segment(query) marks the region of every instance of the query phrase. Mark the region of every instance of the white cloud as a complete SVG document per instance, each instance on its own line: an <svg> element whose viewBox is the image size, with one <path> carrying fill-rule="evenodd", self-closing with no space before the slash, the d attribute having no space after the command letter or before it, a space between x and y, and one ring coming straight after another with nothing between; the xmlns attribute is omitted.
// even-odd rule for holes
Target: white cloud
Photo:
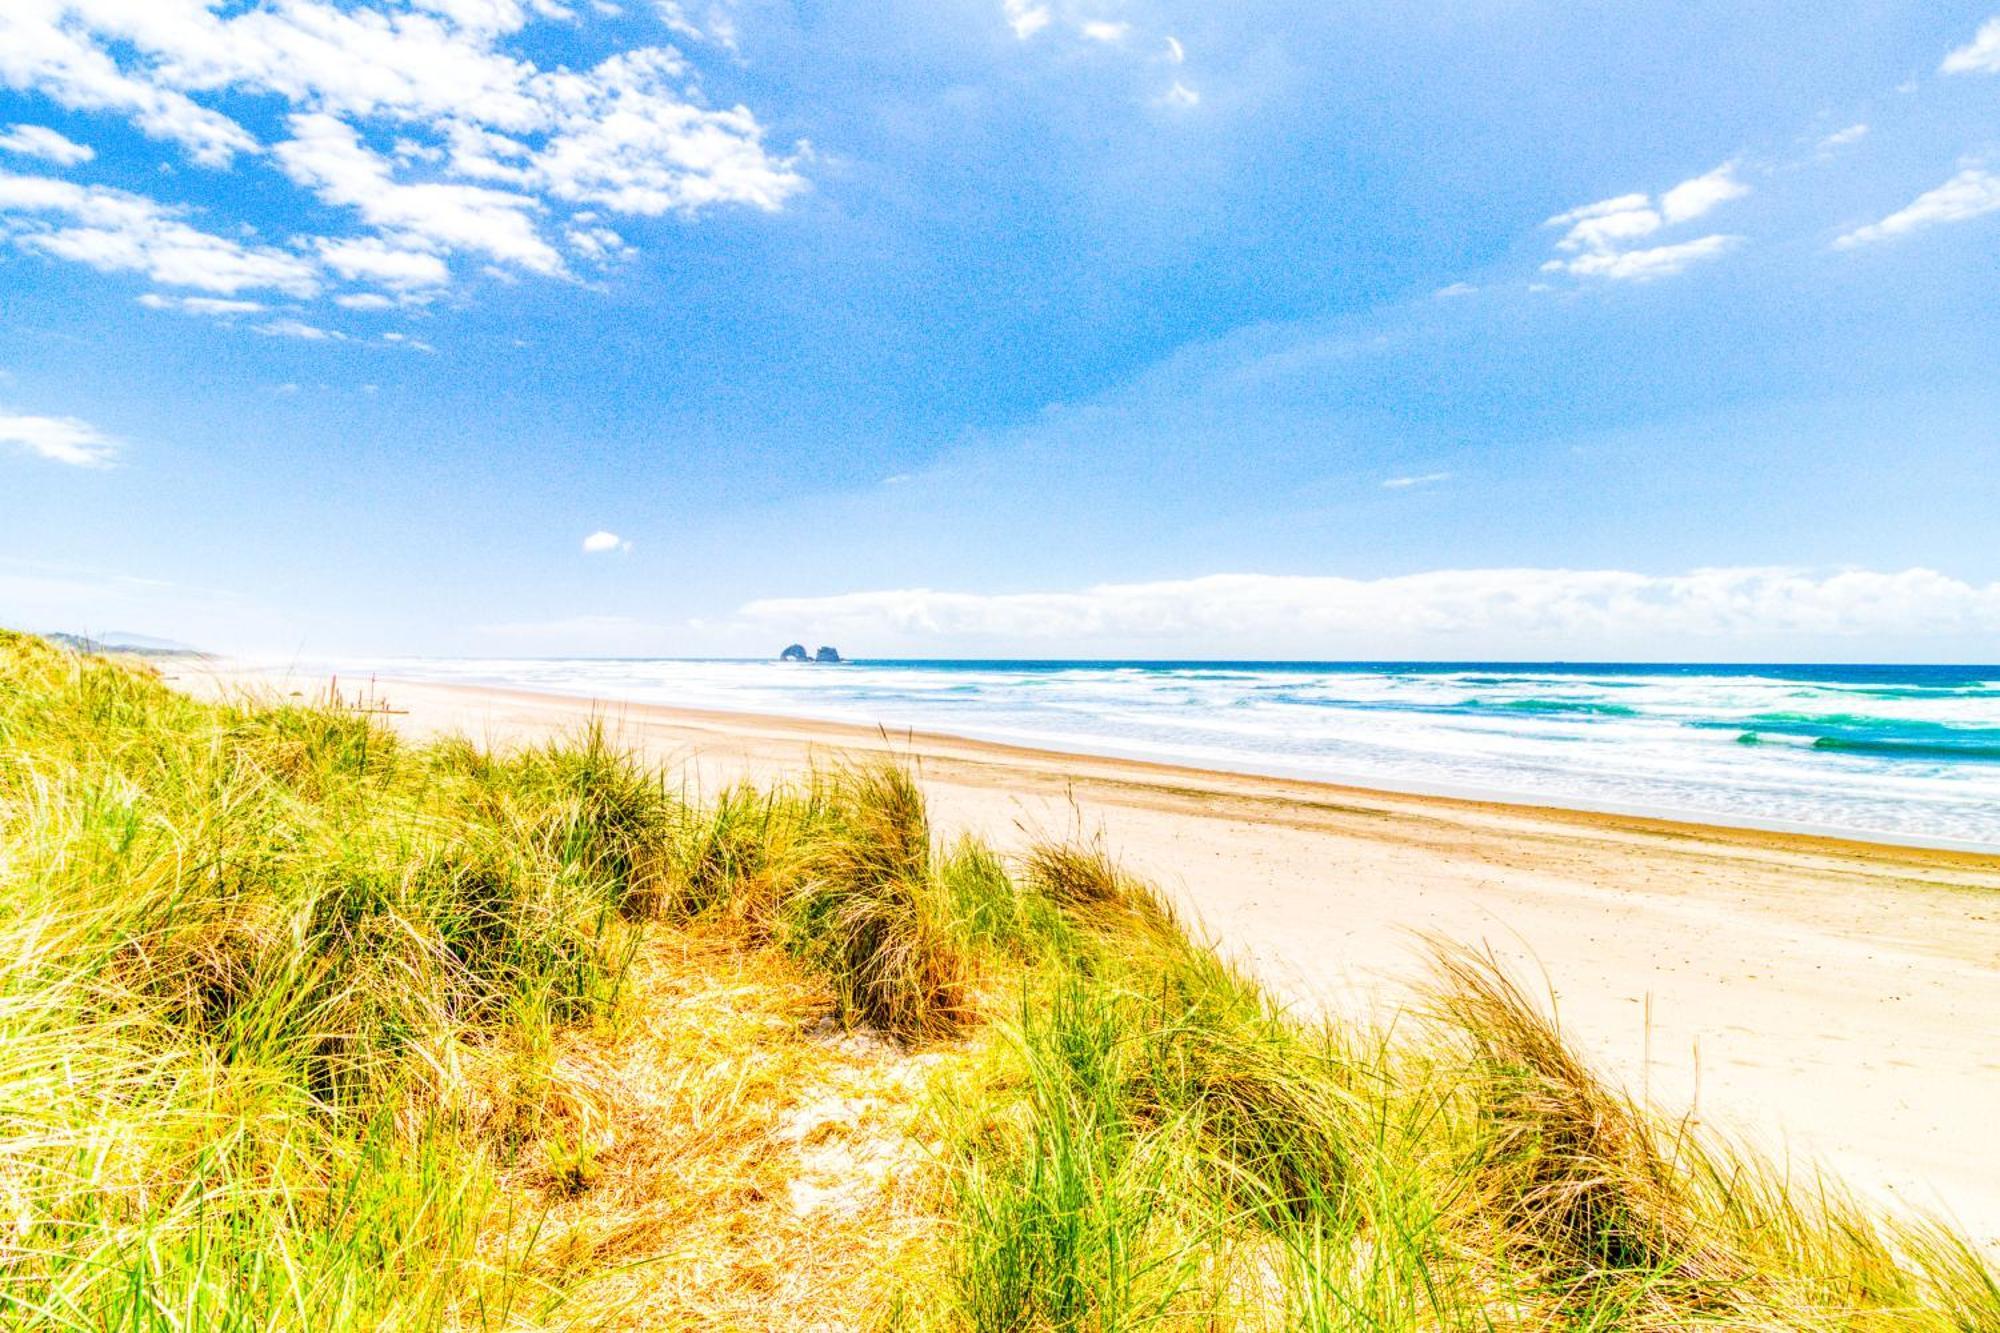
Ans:
<svg viewBox="0 0 2000 1333"><path fill-rule="evenodd" d="M345 240L322 239L318 243L319 255L328 267L345 279L371 282L398 291L419 290L442 286L450 280L449 266L434 254L425 251L394 246L374 236Z"/></svg>
<svg viewBox="0 0 2000 1333"><path fill-rule="evenodd" d="M1610 570L1516 569L1450 570L1378 579L1261 575L1218 575L1184 581L1101 585L1073 592L978 594L905 589L816 598L758 600L741 607L737 618L749 627L779 631L804 622L844 641L949 646L955 641L1062 644L1070 652L1097 644L1171 643L1189 651L1220 644L1312 656L1361 656L1429 649L1569 651L1619 645L1972 636L2000 634L2000 582L1978 586L1928 570L1818 573L1790 569L1729 568L1665 576Z"/></svg>
<svg viewBox="0 0 2000 1333"><path fill-rule="evenodd" d="M539 20L571 21L573 10L552 0L279 0L241 7L212 0L8 0L0 6L0 85L34 92L69 108L122 113L147 133L181 142L195 160L214 167L264 147L207 101L276 98L290 135L272 150L286 174L325 203L352 210L366 235L329 238L328 265L341 275L404 290L443 284L446 261L462 251L510 269L560 277L564 262L549 236L563 233L561 213L581 203L627 215L691 214L727 204L774 210L806 186L795 157L767 152L761 124L747 108L707 106L697 70L671 46L644 46L618 51L586 68L543 67L525 53L525 30ZM691 35L734 49L727 3L716 0L698 28L663 0L660 13ZM370 145L395 143L392 157Z"/></svg>
<svg viewBox="0 0 2000 1333"><path fill-rule="evenodd" d="M78 418L20 415L0 412L0 443L24 449L44 459L80 467L101 468L111 466L119 450L118 442Z"/></svg>
<svg viewBox="0 0 2000 1333"><path fill-rule="evenodd" d="M1949 53L1941 65L1941 71L1948 74L1971 73L2000 73L2000 17L1995 17L1982 25L1970 43Z"/></svg>
<svg viewBox="0 0 2000 1333"><path fill-rule="evenodd" d="M1852 144L1867 136L1871 127L1865 123L1857 123L1824 136L1818 143L1820 150L1828 150Z"/></svg>
<svg viewBox="0 0 2000 1333"><path fill-rule="evenodd" d="M1452 283L1437 289L1433 294L1436 298L1450 299L1468 296L1478 293L1479 288L1471 284L1461 281Z"/></svg>
<svg viewBox="0 0 2000 1333"><path fill-rule="evenodd" d="M692 214L713 206L742 205L773 212L805 187L796 159L771 156L762 145L760 125L746 107L711 109L690 105L679 89L692 76L680 58L668 50L626 51L601 62L590 74L552 95L561 123L532 162L532 175L553 198L570 203L594 204L628 215L659 216L669 212Z"/></svg>
<svg viewBox="0 0 2000 1333"><path fill-rule="evenodd" d="M1937 225L1969 220L2000 210L2000 176L1983 167L1974 166L1966 168L1944 184L1921 195L1909 205L1875 223L1864 226L1839 237L1834 243L1836 248L1845 249L1895 238Z"/></svg>
<svg viewBox="0 0 2000 1333"><path fill-rule="evenodd" d="M290 318L279 318L254 326L255 331L268 336L294 339L313 342L346 341L346 335Z"/></svg>
<svg viewBox="0 0 2000 1333"><path fill-rule="evenodd" d="M1733 161L1670 188L1657 201L1645 193L1626 194L1585 205L1551 217L1544 225L1565 229L1554 248L1573 258L1549 260L1541 271L1616 281L1646 281L1682 272L1692 263L1717 257L1740 243L1740 237L1713 234L1682 242L1638 248L1636 244L1666 230L1701 217L1725 203L1752 193L1735 175L1736 165Z"/></svg>
<svg viewBox="0 0 2000 1333"><path fill-rule="evenodd" d="M1017 38L1025 41L1049 25L1052 20L1052 15L1047 7L1029 0L1003 0L1003 10L1007 21Z"/></svg>
<svg viewBox="0 0 2000 1333"><path fill-rule="evenodd" d="M661 21L669 30L688 40L715 44L733 53L739 52L734 22L726 8L720 3L709 4L702 22L697 23L678 0L655 0L655 10ZM597 8L613 17L619 12L617 6L598 1Z"/></svg>
<svg viewBox="0 0 2000 1333"><path fill-rule="evenodd" d="M1193 108L1201 101L1199 91L1178 80L1171 85L1168 91L1156 99L1159 104L1179 108Z"/></svg>
<svg viewBox="0 0 2000 1333"><path fill-rule="evenodd" d="M1741 237L1714 234L1686 242L1644 249L1623 251L1607 250L1594 251L1567 261L1553 260L1543 265L1544 272L1565 272L1575 276L1604 278L1608 280L1644 282L1678 274L1696 262L1717 257L1740 244Z"/></svg>
<svg viewBox="0 0 2000 1333"><path fill-rule="evenodd" d="M1702 217L1719 205L1750 194L1752 189L1735 178L1736 164L1731 161L1701 176L1685 181L1669 190L1661 197L1661 213L1668 226Z"/></svg>
<svg viewBox="0 0 2000 1333"><path fill-rule="evenodd" d="M273 153L291 179L312 190L325 202L354 209L364 222L414 246L470 250L550 276L565 271L560 255L540 236L531 214L538 206L531 196L474 185L449 183L403 184L393 178L393 164L364 145L352 127L332 116L316 113L291 117L292 138L274 146Z"/></svg>
<svg viewBox="0 0 2000 1333"><path fill-rule="evenodd" d="M585 553L629 552L632 548L632 543L609 531L598 530L583 538L582 549Z"/></svg>
<svg viewBox="0 0 2000 1333"><path fill-rule="evenodd" d="M334 303L344 309L359 311L382 311L396 308L398 302L379 293L352 293L334 297Z"/></svg>
<svg viewBox="0 0 2000 1333"><path fill-rule="evenodd" d="M1440 471L1425 474L1393 477L1382 482L1383 489L1406 489L1437 484L1451 479L1454 474L1448 471Z"/></svg>
<svg viewBox="0 0 2000 1333"><path fill-rule="evenodd" d="M304 298L317 294L320 284L315 266L299 256L269 247L250 246L194 228L179 220L178 212L142 196L101 186L80 186L64 180L0 173L0 225L11 221L16 245L111 272L139 272L160 283L231 295L244 290L269 289ZM50 225L41 219L59 218L70 225Z"/></svg>
<svg viewBox="0 0 2000 1333"><path fill-rule="evenodd" d="M1165 38L1167 58L1172 64L1181 64L1185 62L1186 56L1185 48L1177 37L1170 35Z"/></svg>
<svg viewBox="0 0 2000 1333"><path fill-rule="evenodd" d="M0 151L38 158L62 167L72 166L91 161L96 157L95 149L71 140L55 130L39 125L17 124L0 134Z"/></svg>
<svg viewBox="0 0 2000 1333"><path fill-rule="evenodd" d="M1108 44L1114 44L1122 41L1131 31L1131 23L1100 20L1084 21L1079 28L1080 33L1087 39Z"/></svg>
<svg viewBox="0 0 2000 1333"><path fill-rule="evenodd" d="M224 319L263 312L267 307L261 302L234 299L167 295L158 293L146 293L137 298L137 303L149 309L162 310L173 310L189 314Z"/></svg>
<svg viewBox="0 0 2000 1333"><path fill-rule="evenodd" d="M10 0L0 7L0 86L37 93L73 110L123 112L148 136L178 142L198 164L226 166L236 153L256 152L257 141L226 115L201 107L182 93L154 82L144 74L124 71L103 42L86 30L102 18L113 40L134 23L171 24L188 22L190 6L137 0L98 0L86 15L57 0Z"/></svg>

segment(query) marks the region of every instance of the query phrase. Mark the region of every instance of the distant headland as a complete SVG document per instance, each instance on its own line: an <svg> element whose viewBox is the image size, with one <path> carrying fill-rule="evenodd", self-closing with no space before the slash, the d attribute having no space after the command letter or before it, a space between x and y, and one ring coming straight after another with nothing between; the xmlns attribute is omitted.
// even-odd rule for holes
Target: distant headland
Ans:
<svg viewBox="0 0 2000 1333"><path fill-rule="evenodd" d="M780 661L797 662L840 663L843 659L834 647L822 645L811 655L802 644L794 643L785 648L780 655Z"/></svg>

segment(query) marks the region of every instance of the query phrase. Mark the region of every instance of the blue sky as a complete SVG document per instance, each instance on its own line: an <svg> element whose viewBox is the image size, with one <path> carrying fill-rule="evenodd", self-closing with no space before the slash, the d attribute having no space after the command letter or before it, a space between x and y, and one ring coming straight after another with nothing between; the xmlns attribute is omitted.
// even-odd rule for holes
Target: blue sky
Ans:
<svg viewBox="0 0 2000 1333"><path fill-rule="evenodd" d="M764 653L798 637L869 654L2000 659L2000 13L1991 1L1824 5L1473 3L1409 6L1039 0L616 0L12 0L0 10L0 624L146 632L230 650L318 654Z"/></svg>

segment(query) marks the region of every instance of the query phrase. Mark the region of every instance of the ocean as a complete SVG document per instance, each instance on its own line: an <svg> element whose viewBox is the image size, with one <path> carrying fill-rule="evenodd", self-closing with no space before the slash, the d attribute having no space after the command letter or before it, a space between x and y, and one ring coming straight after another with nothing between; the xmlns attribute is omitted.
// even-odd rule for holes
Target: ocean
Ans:
<svg viewBox="0 0 2000 1333"><path fill-rule="evenodd" d="M1123 756L1393 789L2000 850L2000 667L1596 664L1021 661L856 661L836 666L768 661L407 659L376 665L386 675L934 731L1064 751Z"/></svg>

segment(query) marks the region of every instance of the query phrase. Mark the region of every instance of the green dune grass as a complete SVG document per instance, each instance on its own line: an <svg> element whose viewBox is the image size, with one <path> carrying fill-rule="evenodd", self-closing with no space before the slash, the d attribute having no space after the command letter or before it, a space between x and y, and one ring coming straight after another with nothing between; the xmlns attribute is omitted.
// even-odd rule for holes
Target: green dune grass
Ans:
<svg viewBox="0 0 2000 1333"><path fill-rule="evenodd" d="M8 1327L144 1330L873 1327L961 1329L2000 1329L2000 1285L1979 1252L1941 1225L1877 1213L1836 1187L1661 1120L1593 1076L1540 1008L1485 957L1439 945L1426 1008L1385 1033L1285 1013L1089 839L1052 840L1015 859L934 834L913 775L885 765L842 769L775 791L680 792L597 729L560 744L496 755L456 739L414 746L341 704L196 703L146 671L0 632L0 1317Z"/></svg>

